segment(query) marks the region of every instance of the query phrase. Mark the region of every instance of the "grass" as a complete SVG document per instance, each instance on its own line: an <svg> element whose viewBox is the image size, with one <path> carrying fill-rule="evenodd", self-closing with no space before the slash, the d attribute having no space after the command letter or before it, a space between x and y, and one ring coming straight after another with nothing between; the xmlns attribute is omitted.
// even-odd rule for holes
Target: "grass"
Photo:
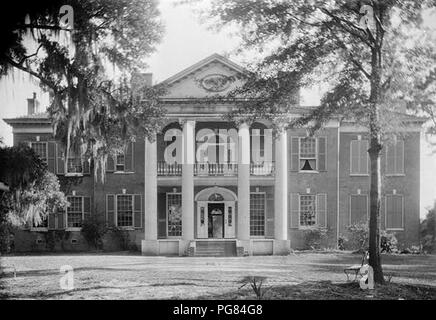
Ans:
<svg viewBox="0 0 436 320"><path fill-rule="evenodd" d="M383 255L382 260L385 273L391 277L391 283L371 291L361 291L357 282L347 282L343 269L347 266L360 262L360 255L345 253L311 253L305 252L282 256L211 258L163 257L146 257L122 253L114 254L63 254L2 256L3 275L0 291L0 297L7 299L255 299L256 296L250 286L241 287L241 280L248 276L267 277L262 286L263 299L436 299L436 255ZM74 289L69 291L61 289L59 283L62 276L58 270L63 265L71 265L74 269Z"/></svg>

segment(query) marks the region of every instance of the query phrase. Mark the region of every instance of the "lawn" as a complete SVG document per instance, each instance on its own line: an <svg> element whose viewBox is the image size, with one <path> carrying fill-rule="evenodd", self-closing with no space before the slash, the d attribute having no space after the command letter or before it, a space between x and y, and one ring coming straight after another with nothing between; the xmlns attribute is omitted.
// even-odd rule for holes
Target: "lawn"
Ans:
<svg viewBox="0 0 436 320"><path fill-rule="evenodd" d="M348 282L343 272L344 267L360 262L361 257L355 254L339 253L294 253L288 256L236 257L220 258L164 257L146 257L126 253L110 254L63 254L41 255L2 256L2 281L0 289L0 297L12 299L252 299L256 297L249 286L241 287L240 280L247 276L261 276L266 278L263 287L266 289L264 299L436 299L436 255L383 255L382 260L385 273L392 277L389 284L372 291L361 291L357 282ZM71 265L74 269L74 290L62 290L59 283L62 276L59 270L62 265Z"/></svg>

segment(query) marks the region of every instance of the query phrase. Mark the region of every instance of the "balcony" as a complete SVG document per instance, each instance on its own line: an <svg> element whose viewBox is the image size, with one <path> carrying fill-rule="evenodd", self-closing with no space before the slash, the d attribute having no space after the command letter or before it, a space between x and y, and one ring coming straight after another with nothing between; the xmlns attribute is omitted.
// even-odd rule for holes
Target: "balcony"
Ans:
<svg viewBox="0 0 436 320"><path fill-rule="evenodd" d="M181 176L182 174L182 165L180 164L175 163L173 164L169 164L164 161L159 161L157 164L157 175L160 176Z"/></svg>
<svg viewBox="0 0 436 320"><path fill-rule="evenodd" d="M251 163L250 166L250 175L255 176L272 176L274 173L275 168L274 163L275 162L264 162L260 163Z"/></svg>
<svg viewBox="0 0 436 320"><path fill-rule="evenodd" d="M237 176L238 171L238 167L237 163L194 163L194 176ZM169 164L163 161L159 161L157 164L157 176L182 176L182 165L174 163L175 164ZM250 175L255 176L273 176L275 167L273 162L263 162L261 163L250 163Z"/></svg>
<svg viewBox="0 0 436 320"><path fill-rule="evenodd" d="M236 163L196 163L194 166L194 175L199 176L235 176L237 175L238 167Z"/></svg>

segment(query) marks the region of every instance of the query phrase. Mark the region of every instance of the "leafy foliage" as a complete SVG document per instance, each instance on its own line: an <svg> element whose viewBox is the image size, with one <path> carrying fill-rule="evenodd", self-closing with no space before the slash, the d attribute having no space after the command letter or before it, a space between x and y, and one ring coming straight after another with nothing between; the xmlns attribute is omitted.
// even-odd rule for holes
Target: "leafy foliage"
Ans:
<svg viewBox="0 0 436 320"><path fill-rule="evenodd" d="M102 240L103 236L107 233L108 229L107 230L106 223L102 219L95 215L91 215L84 220L82 224L81 232L87 242L95 247L95 249L102 249Z"/></svg>
<svg viewBox="0 0 436 320"><path fill-rule="evenodd" d="M436 202L434 207L427 212L426 218L422 221L421 226L421 232L420 232L422 248L424 252L430 253L434 253L436 250Z"/></svg>
<svg viewBox="0 0 436 320"><path fill-rule="evenodd" d="M311 228L309 229L304 231L305 245L312 249L320 249L323 242L327 239L328 233L328 229L324 228Z"/></svg>
<svg viewBox="0 0 436 320"><path fill-rule="evenodd" d="M367 223L357 223L359 224L354 224L347 227L347 235L341 235L342 247L344 249L351 250L355 250L361 252L367 252L369 245L369 229ZM392 253L397 252L397 246L398 242L396 238L394 233L390 233L384 230L381 230L380 235L381 239L380 242L381 252Z"/></svg>
<svg viewBox="0 0 436 320"><path fill-rule="evenodd" d="M162 31L157 4L154 0L70 0L66 1L52 0L42 4L25 0L17 3L13 14L5 16L2 22L5 28L0 30L6 39L0 53L0 72L6 74L11 67L28 73L39 80L42 87L52 94L52 102L48 110L53 126L56 139L62 143L66 158L70 152L94 159L96 177L99 173L104 181L107 157L121 152L129 142L138 138L150 138L160 125L162 112L157 99L164 89L151 87L133 88L128 81L129 76L146 67L144 59L154 50L155 44L161 39ZM71 5L74 10L74 27L68 30L59 24L59 8L63 5ZM27 54L29 46L24 45L30 33L37 48L33 54ZM9 14L10 10L3 11Z"/></svg>
<svg viewBox="0 0 436 320"><path fill-rule="evenodd" d="M0 181L6 182L10 189L1 196L1 203L0 214L2 221L8 221L17 224L22 224L27 222L39 225L46 216L51 212L55 212L57 208L65 207L68 203L63 192L61 192L59 182L56 176L48 171L46 166L30 147L22 145L11 147L0 146L0 162L2 165L0 168Z"/></svg>

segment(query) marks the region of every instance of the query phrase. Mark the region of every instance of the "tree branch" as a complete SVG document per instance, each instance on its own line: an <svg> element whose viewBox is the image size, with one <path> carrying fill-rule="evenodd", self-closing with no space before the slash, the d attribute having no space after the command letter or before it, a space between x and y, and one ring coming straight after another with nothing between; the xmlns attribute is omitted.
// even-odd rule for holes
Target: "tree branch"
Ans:
<svg viewBox="0 0 436 320"><path fill-rule="evenodd" d="M47 30L72 31L72 29L63 28L58 26L50 25L29 24L28 24L22 24L14 26L17 29L43 29Z"/></svg>
<svg viewBox="0 0 436 320"><path fill-rule="evenodd" d="M6 56L6 60L10 65L35 77L40 80L43 84L54 90L56 89L56 85L53 83L44 78L36 72L16 62L12 59L10 57Z"/></svg>

